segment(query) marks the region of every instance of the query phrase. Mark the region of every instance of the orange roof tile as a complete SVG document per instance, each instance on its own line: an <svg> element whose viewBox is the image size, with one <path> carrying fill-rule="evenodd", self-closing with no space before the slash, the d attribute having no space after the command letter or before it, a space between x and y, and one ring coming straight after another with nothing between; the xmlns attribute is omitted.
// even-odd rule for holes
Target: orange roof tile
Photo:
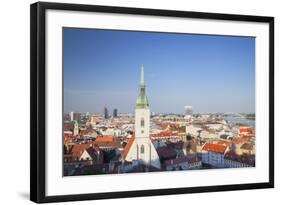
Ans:
<svg viewBox="0 0 281 205"><path fill-rule="evenodd" d="M114 140L115 139L111 136L105 136L101 137L97 137L95 141L96 142L113 142Z"/></svg>
<svg viewBox="0 0 281 205"><path fill-rule="evenodd" d="M222 145L229 146L231 143L232 142L224 140L220 140L216 143Z"/></svg>
<svg viewBox="0 0 281 205"><path fill-rule="evenodd" d="M130 137L125 147L124 152L124 157L126 157L134 141L135 137L134 133L131 138Z"/></svg>
<svg viewBox="0 0 281 205"><path fill-rule="evenodd" d="M227 148L227 146L219 144L215 144L207 143L203 146L202 150L204 150L210 152L214 152L223 154L226 150Z"/></svg>
<svg viewBox="0 0 281 205"><path fill-rule="evenodd" d="M162 124L158 124L162 127L169 127L167 126L174 127L179 127L179 125L178 124L170 123L160 123Z"/></svg>
<svg viewBox="0 0 281 205"><path fill-rule="evenodd" d="M240 127L239 131L241 132L239 133L251 133L252 132L252 128L250 127Z"/></svg>
<svg viewBox="0 0 281 205"><path fill-rule="evenodd" d="M81 156L85 149L86 149L92 146L92 144L75 144L71 146L71 150L70 152L72 156L80 158L79 157Z"/></svg>

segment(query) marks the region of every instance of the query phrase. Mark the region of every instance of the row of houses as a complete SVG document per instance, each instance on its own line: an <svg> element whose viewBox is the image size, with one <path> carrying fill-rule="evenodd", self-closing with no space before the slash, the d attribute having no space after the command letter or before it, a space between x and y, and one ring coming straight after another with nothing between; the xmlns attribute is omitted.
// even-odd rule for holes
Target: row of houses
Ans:
<svg viewBox="0 0 281 205"><path fill-rule="evenodd" d="M254 154L244 153L240 155L238 154L233 150L231 150L229 146L222 144L216 144L206 143L202 148L202 155L201 153L202 158L202 162L215 168L231 168L250 167L254 167L255 165L255 156Z"/></svg>
<svg viewBox="0 0 281 205"><path fill-rule="evenodd" d="M194 155L190 155L182 156L177 158L164 161L163 167L164 165L165 170L169 171L180 170L187 170L200 169L202 166L202 162L198 157L196 154L192 154Z"/></svg>
<svg viewBox="0 0 281 205"><path fill-rule="evenodd" d="M106 168L108 169L108 163L112 160L119 160L118 157L120 157L123 150L123 146L121 142L116 138L108 136L103 137L99 137L92 141L85 143L78 144L71 142L64 144L64 168L75 169L82 166L91 166L93 170L102 167L107 166Z"/></svg>

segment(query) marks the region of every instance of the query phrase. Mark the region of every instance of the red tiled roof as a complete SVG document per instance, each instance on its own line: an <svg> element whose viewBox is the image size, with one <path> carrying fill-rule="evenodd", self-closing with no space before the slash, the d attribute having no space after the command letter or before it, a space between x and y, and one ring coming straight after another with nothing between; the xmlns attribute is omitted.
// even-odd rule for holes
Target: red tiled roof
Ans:
<svg viewBox="0 0 281 205"><path fill-rule="evenodd" d="M92 146L92 144L76 144L72 145L70 149L70 153L73 157L77 157L79 158L81 156L85 149L86 149Z"/></svg>
<svg viewBox="0 0 281 205"><path fill-rule="evenodd" d="M64 134L64 141L68 141L76 139L76 137L71 135Z"/></svg>
<svg viewBox="0 0 281 205"><path fill-rule="evenodd" d="M215 144L207 143L203 146L202 150L210 152L220 153L222 154L226 151L227 147L227 146L219 144Z"/></svg>
<svg viewBox="0 0 281 205"><path fill-rule="evenodd" d="M252 128L250 127L240 127L239 131L241 132L239 133L252 133Z"/></svg>
<svg viewBox="0 0 281 205"><path fill-rule="evenodd" d="M234 137L232 140L232 143L238 144L248 142L250 140L249 137L243 135L243 136Z"/></svg>
<svg viewBox="0 0 281 205"><path fill-rule="evenodd" d="M224 140L220 140L216 143L222 145L229 146L231 143L232 142Z"/></svg>
<svg viewBox="0 0 281 205"><path fill-rule="evenodd" d="M101 137L97 137L95 141L96 142L113 142L114 140L115 139L111 136L105 136Z"/></svg>
<svg viewBox="0 0 281 205"><path fill-rule="evenodd" d="M178 127L179 125L178 124L170 123L162 123L160 124L159 125L159 126L164 127L169 127L167 126L174 127Z"/></svg>
<svg viewBox="0 0 281 205"><path fill-rule="evenodd" d="M124 157L126 157L133 143L135 138L135 134L133 134L131 138L130 137L125 147L124 152Z"/></svg>

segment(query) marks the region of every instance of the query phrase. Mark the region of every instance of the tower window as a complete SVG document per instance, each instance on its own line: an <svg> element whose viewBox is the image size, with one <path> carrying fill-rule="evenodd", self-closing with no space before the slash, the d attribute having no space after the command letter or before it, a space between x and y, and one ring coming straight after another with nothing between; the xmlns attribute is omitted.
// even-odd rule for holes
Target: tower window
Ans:
<svg viewBox="0 0 281 205"><path fill-rule="evenodd" d="M144 127L144 122L145 124L144 119L145 118L142 118L141 121L141 127Z"/></svg>
<svg viewBox="0 0 281 205"><path fill-rule="evenodd" d="M140 150L143 155L144 152L144 145L141 145L141 150Z"/></svg>

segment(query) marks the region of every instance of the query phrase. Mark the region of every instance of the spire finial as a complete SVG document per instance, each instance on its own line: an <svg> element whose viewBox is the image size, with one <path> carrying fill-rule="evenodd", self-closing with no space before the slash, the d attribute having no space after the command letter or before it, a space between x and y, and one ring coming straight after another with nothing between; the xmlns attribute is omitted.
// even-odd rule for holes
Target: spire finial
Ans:
<svg viewBox="0 0 281 205"><path fill-rule="evenodd" d="M140 93L137 99L136 106L138 108L148 108L149 105L147 97L145 93L145 89L144 72L144 67L142 63L141 67L141 71L140 86Z"/></svg>
<svg viewBox="0 0 281 205"><path fill-rule="evenodd" d="M141 85L145 85L144 78L144 67L142 63L141 68L141 78L140 83Z"/></svg>

